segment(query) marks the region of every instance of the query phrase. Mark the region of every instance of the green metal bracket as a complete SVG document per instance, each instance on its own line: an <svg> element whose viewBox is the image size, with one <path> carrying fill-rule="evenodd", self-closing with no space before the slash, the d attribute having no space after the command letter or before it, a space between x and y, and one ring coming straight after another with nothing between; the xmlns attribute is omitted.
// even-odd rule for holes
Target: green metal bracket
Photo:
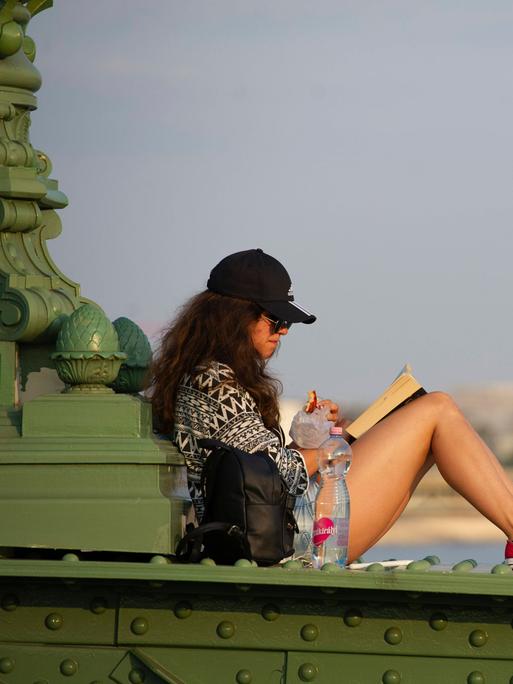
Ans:
<svg viewBox="0 0 513 684"><path fill-rule="evenodd" d="M38 13L53 6L53 0L30 0L27 4L27 8L28 8L32 16L34 16Z"/></svg>
<svg viewBox="0 0 513 684"><path fill-rule="evenodd" d="M131 673L136 672L142 673L143 681L147 684L186 684L183 680L174 675L154 658L149 655L140 649L134 648L129 651L120 663L109 676L118 684L125 684L130 681ZM132 674L132 680L135 675Z"/></svg>

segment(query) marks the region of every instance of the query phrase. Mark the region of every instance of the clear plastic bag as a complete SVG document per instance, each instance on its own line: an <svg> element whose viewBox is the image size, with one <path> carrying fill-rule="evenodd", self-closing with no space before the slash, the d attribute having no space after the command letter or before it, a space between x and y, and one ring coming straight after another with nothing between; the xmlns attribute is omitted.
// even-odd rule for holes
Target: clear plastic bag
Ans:
<svg viewBox="0 0 513 684"><path fill-rule="evenodd" d="M292 421L289 433L291 437L298 446L304 448L318 448L329 436L329 431L333 424L327 418L329 411L329 407L328 406L317 408L311 413L307 413L303 410L296 413Z"/></svg>

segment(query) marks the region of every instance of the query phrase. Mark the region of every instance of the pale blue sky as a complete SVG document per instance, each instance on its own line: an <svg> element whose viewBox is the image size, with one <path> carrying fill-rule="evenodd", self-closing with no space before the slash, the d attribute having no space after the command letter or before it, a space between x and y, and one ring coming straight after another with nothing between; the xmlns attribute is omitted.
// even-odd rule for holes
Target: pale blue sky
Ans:
<svg viewBox="0 0 513 684"><path fill-rule="evenodd" d="M65 230L49 248L61 270L81 283L84 295L100 303L112 319L124 314L151 328L165 322L184 299L204 287L210 268L227 253L258 246L282 260L292 275L297 301L319 315L315 326L293 326L273 366L284 382L286 396L301 396L310 388L342 401L372 399L408 359L427 388L447 389L459 385L513 380L512 254L513 88L513 4L505 1L416 1L272 0L150 0L55 0L54 8L37 16L28 28L38 45L37 64L44 76L38 111L33 114L32 143L49 153L62 190L70 197L70 207L60 213Z"/></svg>

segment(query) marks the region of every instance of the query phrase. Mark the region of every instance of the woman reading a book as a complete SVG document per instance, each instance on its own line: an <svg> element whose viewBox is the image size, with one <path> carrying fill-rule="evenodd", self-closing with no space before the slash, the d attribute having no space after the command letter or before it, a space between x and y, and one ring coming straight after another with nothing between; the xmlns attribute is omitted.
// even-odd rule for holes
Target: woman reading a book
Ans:
<svg viewBox="0 0 513 684"><path fill-rule="evenodd" d="M164 333L154 364L151 393L154 412L160 431L169 434L186 459L189 487L198 520L202 517L201 472L205 456L196 443L200 438L214 438L249 452L266 450L275 461L291 493L299 497L306 491L309 477L318 471L318 450L287 445L279 425L278 397L281 384L267 373L267 364L294 323L314 323L315 317L294 302L289 275L280 262L257 248L229 255L212 270L205 290L187 302ZM395 411L369 429L353 443L353 461L347 479L351 500L349 559L354 560L376 543L397 520L423 476L435 464L448 484L505 533L507 540L513 539L513 486L497 459L469 424L451 398L443 392L432 392L420 397ZM330 422L342 424L338 406L325 399ZM507 541L505 556L513 559L513 542Z"/></svg>

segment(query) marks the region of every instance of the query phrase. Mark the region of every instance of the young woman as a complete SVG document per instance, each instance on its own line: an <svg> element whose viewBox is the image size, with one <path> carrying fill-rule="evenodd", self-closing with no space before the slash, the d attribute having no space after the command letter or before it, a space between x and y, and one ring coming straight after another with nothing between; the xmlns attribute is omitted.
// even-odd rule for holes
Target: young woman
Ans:
<svg viewBox="0 0 513 684"><path fill-rule="evenodd" d="M266 366L293 323L313 323L316 317L294 302L289 275L281 263L259 248L229 255L212 270L205 290L187 302L165 332L153 366L152 403L160 431L169 434L186 459L190 492L197 516L201 520L203 505L199 484L205 455L197 446L197 440L204 437L215 438L249 452L266 450L275 461L291 493L299 497L306 492L309 477L317 471L317 450L287 445L279 425L278 395L282 385L267 372ZM347 478L351 501L349 560L357 558L379 540L401 514L417 485L435 462L445 480L503 532L508 540L513 539L513 485L497 460L466 420L451 398L443 392L433 392L419 398L386 417L353 443L353 462ZM330 421L341 423L338 406L327 399ZM513 561L513 543L507 540L505 556Z"/></svg>

